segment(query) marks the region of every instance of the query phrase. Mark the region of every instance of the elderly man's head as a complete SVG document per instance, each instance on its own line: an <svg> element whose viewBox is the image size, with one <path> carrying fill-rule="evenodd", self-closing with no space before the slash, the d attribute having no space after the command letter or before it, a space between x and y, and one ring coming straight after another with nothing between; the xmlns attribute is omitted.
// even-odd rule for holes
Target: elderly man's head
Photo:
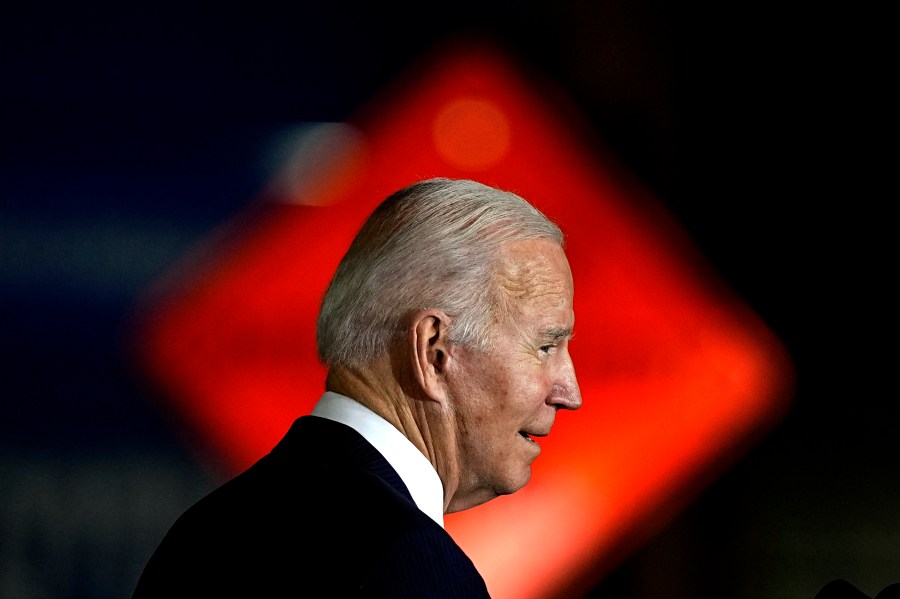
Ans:
<svg viewBox="0 0 900 599"><path fill-rule="evenodd" d="M388 197L367 220L339 266L323 300L317 329L319 357L330 370L360 370L390 354L395 362L409 365L410 373L402 375L405 395L426 401L418 416L434 437L425 442L444 481L452 479L459 492L453 492L448 511L464 509L521 488L530 478L530 465L541 450L534 438L548 435L558 409L577 409L582 402L568 348L574 326L573 284L560 229L520 196L469 180L431 179L413 185Z"/></svg>
<svg viewBox="0 0 900 599"><path fill-rule="evenodd" d="M489 342L487 332L491 324L502 316L503 298L496 280L500 249L510 242L531 239L548 239L562 247L563 235L557 226L518 195L468 180L432 179L414 184L388 197L367 220L341 262L323 300L317 326L317 340L320 359L327 366L353 366L367 363L385 351L403 331L410 315L420 308L432 307L441 309L453 319L451 337L457 343L485 348Z"/></svg>

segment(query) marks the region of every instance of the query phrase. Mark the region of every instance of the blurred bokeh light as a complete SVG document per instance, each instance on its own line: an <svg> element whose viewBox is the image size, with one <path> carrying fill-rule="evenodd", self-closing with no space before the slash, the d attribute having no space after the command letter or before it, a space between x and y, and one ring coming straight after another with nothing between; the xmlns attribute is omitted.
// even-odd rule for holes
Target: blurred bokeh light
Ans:
<svg viewBox="0 0 900 599"><path fill-rule="evenodd" d="M135 344L140 359L184 423L183 432L201 455L214 455L226 465L226 475L236 474L269 451L299 415L309 413L324 388L324 374L316 361L314 329L318 303L339 260L365 216L392 190L424 176L472 177L519 192L556 220L567 234L567 251L576 281L577 342L572 349L586 406L573 417L564 414L545 445L532 481L523 492L447 519L448 530L469 551L495 598L571 596L573 589L583 592L676 513L677 508L774 425L793 397L793 367L783 346L751 310L729 291L658 203L634 185L620 167L605 160L574 125L580 120L541 94L512 58L489 46L470 42L443 47L389 86L349 124L313 126L273 178L277 184L207 242L145 299ZM566 505L565 514L543 508L552 505ZM314 156L315 171L305 166Z"/></svg>
<svg viewBox="0 0 900 599"><path fill-rule="evenodd" d="M134 361L134 318L193 264L201 273L226 256L206 249L233 247L267 215L312 211L311 199L339 211L342 197L371 201L420 172L366 190L341 170L358 171L372 158L364 107L443 40L485 37L524 65L529 84L560 118L574 120L591 151L565 154L566 167L612 177L602 185L656 248L633 266L669 263L631 297L655 301L628 302L631 315L586 333L585 312L623 305L618 294L594 294L578 287L579 335L574 347L585 375L622 373L588 408L560 419L536 471L534 492L561 476L553 460L623 436L623 426L578 430L592 415L619 409L618 420L656 426L636 429L628 444L605 453L618 461L604 477L641 492L633 512L658 514L603 559L600 543L567 572L583 569L584 597L605 599L810 599L828 581L842 576L871 596L900 577L900 405L893 397L893 353L884 347L894 332L896 252L888 139L894 115L889 5L811 6L781 2L701 3L464 0L441 6L436 18L418 3L7 2L0 8L0 597L117 598L128 596L147 558L174 517L259 451L259 445L237 446L227 457L178 409L175 389L163 390ZM760 358L747 349L772 336L789 352L796 373L796 395L786 414L738 400L746 411L711 417L735 425L712 438L693 410L707 413L705 400L645 422L638 406L615 405L617 393L641 393L635 384L652 371L667 393L646 398L662 407L673 396L715 398L702 389L740 388L760 374L752 365L781 363L781 351ZM466 157L456 153L472 135L429 137L439 142L430 157L453 164L454 172L487 176L520 146L515 118L503 124L494 111L515 115L496 99L455 96L440 121L452 133L461 121L494 130L492 142ZM648 472L632 473L624 456L659 448L676 424L686 424L694 439ZM534 183L549 172L539 167L508 181L578 230L579 217ZM243 342L266 350L251 361L259 367L309 351L302 334L273 351L265 326ZM572 238L581 278L603 277L613 288L634 277L589 260L576 234ZM702 319L669 288L686 288L722 307ZM639 360L647 330L661 339L660 351L696 360ZM318 258L323 276L353 224L328 223L335 252ZM277 410L249 438L272 435L288 415ZM622 353L593 357L588 346L623 343ZM686 374L701 371L699 391L677 386ZM565 518L569 503L541 504L542 512ZM707 456L686 470L669 466L693 456ZM506 499L528 505L531 489ZM596 528L566 532L595 539ZM663 322L629 335L638 322ZM710 446L734 448L711 457ZM527 539L535 552L543 551L536 537Z"/></svg>

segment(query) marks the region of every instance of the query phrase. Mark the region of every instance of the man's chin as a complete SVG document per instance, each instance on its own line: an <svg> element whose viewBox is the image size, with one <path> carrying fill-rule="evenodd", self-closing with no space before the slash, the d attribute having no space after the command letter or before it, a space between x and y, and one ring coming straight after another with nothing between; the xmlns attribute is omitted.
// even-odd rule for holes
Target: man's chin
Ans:
<svg viewBox="0 0 900 599"><path fill-rule="evenodd" d="M507 495L512 494L520 490L527 485L531 478L532 473L530 463L515 477L507 482L502 493L500 494Z"/></svg>
<svg viewBox="0 0 900 599"><path fill-rule="evenodd" d="M495 480L493 486L454 497L450 502L447 509L447 513L459 512L488 502L498 497L515 493L527 485L532 475L530 462L513 473L509 472L507 476Z"/></svg>

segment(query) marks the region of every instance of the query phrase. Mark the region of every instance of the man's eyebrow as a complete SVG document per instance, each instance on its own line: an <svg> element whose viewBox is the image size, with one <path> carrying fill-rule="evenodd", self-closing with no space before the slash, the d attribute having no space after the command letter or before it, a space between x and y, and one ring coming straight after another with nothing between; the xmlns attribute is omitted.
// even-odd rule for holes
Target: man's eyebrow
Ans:
<svg viewBox="0 0 900 599"><path fill-rule="evenodd" d="M572 328L566 327L555 327L542 331L541 334L542 338L554 341L555 342L565 338L570 338L573 336L573 332Z"/></svg>

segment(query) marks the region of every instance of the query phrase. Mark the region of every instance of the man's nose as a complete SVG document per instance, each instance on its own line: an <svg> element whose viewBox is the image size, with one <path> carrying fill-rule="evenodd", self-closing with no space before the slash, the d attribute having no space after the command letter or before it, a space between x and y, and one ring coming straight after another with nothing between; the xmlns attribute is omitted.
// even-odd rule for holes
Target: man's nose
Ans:
<svg viewBox="0 0 900 599"><path fill-rule="evenodd" d="M566 362L561 369L550 393L550 404L560 409L576 410L582 406L582 399L580 390L575 373L574 365L568 356Z"/></svg>

